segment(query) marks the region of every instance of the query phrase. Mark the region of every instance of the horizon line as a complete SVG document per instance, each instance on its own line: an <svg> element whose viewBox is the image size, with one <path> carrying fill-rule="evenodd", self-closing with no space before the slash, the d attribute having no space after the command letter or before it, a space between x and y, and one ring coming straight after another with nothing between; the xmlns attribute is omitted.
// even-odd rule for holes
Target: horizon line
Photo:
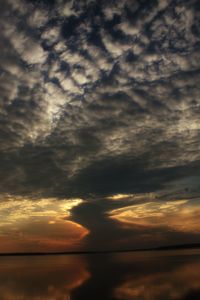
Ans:
<svg viewBox="0 0 200 300"><path fill-rule="evenodd" d="M98 250L78 251L68 251L48 252L14 252L4 253L0 253L0 256L29 256L36 255L34 256L45 255L73 255L92 254L98 254L125 253L130 252L147 251L151 251L168 250L189 249L196 248L200 248L200 243L192 243L190 244L175 244L166 246L162 246L150 248L127 249L105 250Z"/></svg>

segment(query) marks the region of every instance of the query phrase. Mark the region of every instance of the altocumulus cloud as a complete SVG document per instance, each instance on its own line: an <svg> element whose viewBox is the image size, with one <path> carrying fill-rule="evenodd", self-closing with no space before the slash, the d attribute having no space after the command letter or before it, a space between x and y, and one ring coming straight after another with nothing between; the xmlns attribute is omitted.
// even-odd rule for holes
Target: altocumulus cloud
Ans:
<svg viewBox="0 0 200 300"><path fill-rule="evenodd" d="M199 94L200 73L199 69L200 55L199 48L200 42L199 21L200 9L198 1L160 0L147 1L143 0L101 1L60 1L1 0L1 31L0 82L1 92L0 115L0 177L1 183L0 192L19 196L63 198L77 196L84 198L104 197L117 193L135 193L152 192L163 189L169 182L186 177L199 176L200 149Z"/></svg>

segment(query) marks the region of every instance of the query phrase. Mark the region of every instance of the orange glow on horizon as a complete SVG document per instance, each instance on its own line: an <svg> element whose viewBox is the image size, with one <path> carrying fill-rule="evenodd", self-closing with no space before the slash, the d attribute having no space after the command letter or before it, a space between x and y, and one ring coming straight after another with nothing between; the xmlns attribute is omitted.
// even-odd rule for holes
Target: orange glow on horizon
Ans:
<svg viewBox="0 0 200 300"><path fill-rule="evenodd" d="M16 199L0 203L0 253L5 252L41 252L72 251L81 249L82 241L89 232L88 230L80 224L74 222L69 219L71 211L73 207L82 203L81 199L62 200L48 199L33 200Z"/></svg>

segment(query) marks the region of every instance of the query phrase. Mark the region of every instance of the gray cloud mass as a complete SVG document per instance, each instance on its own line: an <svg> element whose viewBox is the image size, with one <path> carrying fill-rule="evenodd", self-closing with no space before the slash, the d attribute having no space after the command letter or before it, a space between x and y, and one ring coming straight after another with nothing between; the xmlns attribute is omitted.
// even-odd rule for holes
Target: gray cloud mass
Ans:
<svg viewBox="0 0 200 300"><path fill-rule="evenodd" d="M33 197L55 197L60 198L77 196L87 199L101 198L117 193L147 193L161 190L175 180L200 175L200 104L199 100L200 90L200 36L199 32L200 8L198 1L161 0L83 1L60 1L0 0L0 23L1 32L0 43L0 170L0 193ZM79 221L86 217L85 208L89 210L93 204L85 203L74 209L74 218ZM99 221L110 222L104 217L105 207L98 208Z"/></svg>

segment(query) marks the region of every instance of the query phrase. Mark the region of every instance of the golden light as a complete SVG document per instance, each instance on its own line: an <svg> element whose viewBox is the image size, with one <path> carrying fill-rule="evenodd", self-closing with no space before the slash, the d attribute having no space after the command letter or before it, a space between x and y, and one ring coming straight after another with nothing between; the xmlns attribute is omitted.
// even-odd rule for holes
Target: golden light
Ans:
<svg viewBox="0 0 200 300"><path fill-rule="evenodd" d="M117 194L107 197L107 199L112 200L121 200L129 198L133 196L132 194Z"/></svg>
<svg viewBox="0 0 200 300"><path fill-rule="evenodd" d="M82 240L89 232L86 228L79 224L70 220L71 211L75 206L79 205L84 201L81 199L65 199L61 200L53 198L33 200L31 199L13 198L7 198L6 201L2 201L0 204L0 252L4 252L45 251L60 251L75 250L81 247Z"/></svg>
<svg viewBox="0 0 200 300"><path fill-rule="evenodd" d="M138 194L115 194L111 196L107 197L107 199L112 200L139 200L150 199L154 199L156 198L156 194L154 193L142 193Z"/></svg>
<svg viewBox="0 0 200 300"><path fill-rule="evenodd" d="M109 213L109 217L118 221L124 226L128 227L135 226L144 226L150 228L169 228L167 229L183 232L200 233L199 219L200 217L200 207L198 203L191 205L189 200L183 200L177 200L164 202L158 201L153 201L141 204L131 205L124 208L117 209L113 210Z"/></svg>
<svg viewBox="0 0 200 300"><path fill-rule="evenodd" d="M48 222L48 224L53 225L51 224L56 224L56 222L51 220L51 221Z"/></svg>

